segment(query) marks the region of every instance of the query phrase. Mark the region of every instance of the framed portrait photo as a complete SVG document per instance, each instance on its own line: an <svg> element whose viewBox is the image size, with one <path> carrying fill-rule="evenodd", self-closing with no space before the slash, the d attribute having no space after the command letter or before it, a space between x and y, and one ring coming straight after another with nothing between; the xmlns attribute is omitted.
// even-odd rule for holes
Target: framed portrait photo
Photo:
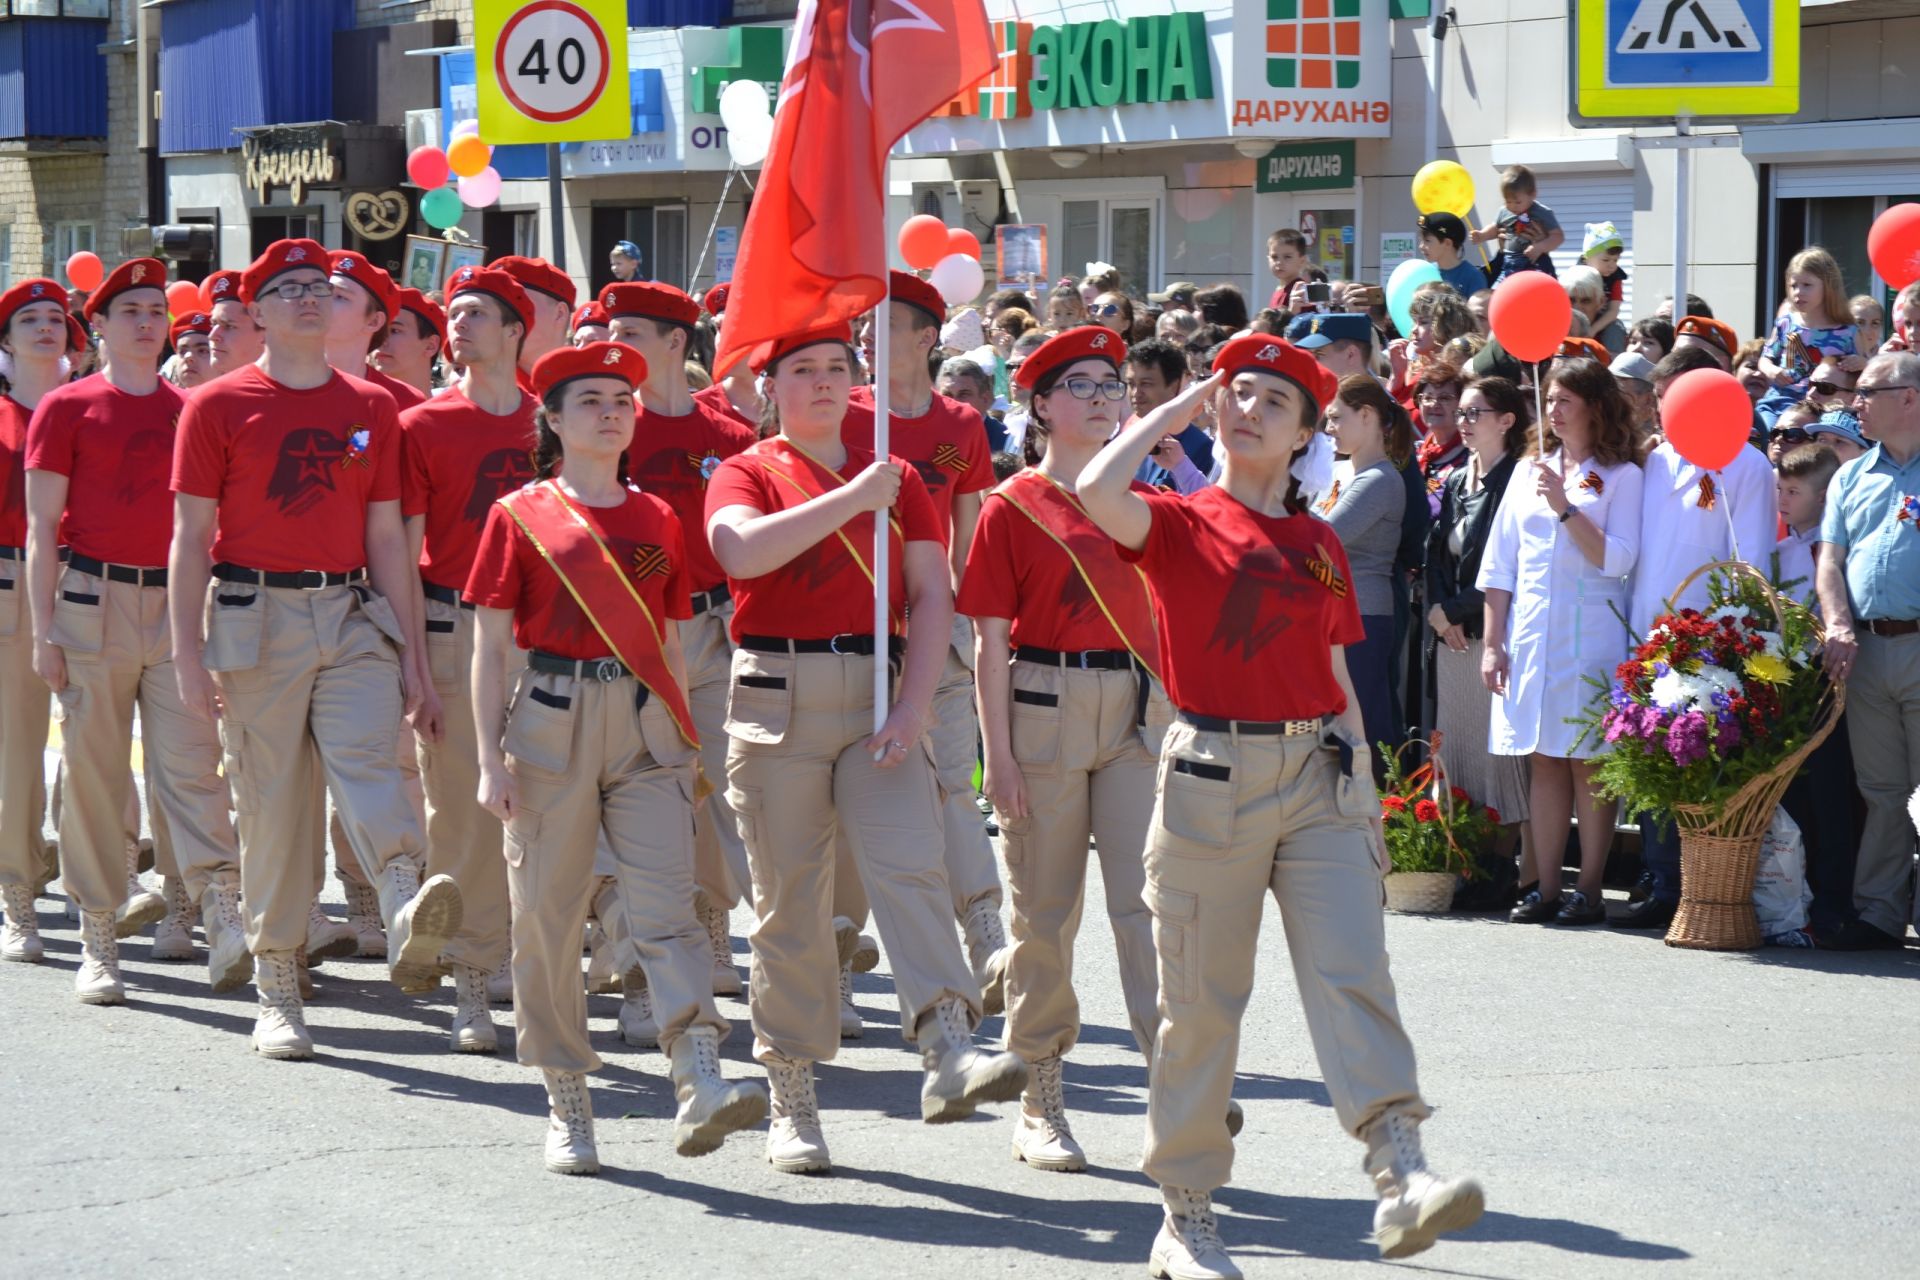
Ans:
<svg viewBox="0 0 1920 1280"><path fill-rule="evenodd" d="M450 277L461 268L466 266L479 267L484 265L486 260L486 246L478 244L450 243L447 247L441 277L442 281Z"/></svg>
<svg viewBox="0 0 1920 1280"><path fill-rule="evenodd" d="M994 228L996 252L996 289L1032 289L1048 282L1047 228L1045 224L1004 224Z"/></svg>
<svg viewBox="0 0 1920 1280"><path fill-rule="evenodd" d="M443 240L409 234L406 244L403 283L424 293L435 293L441 288L448 272L445 259L449 245Z"/></svg>

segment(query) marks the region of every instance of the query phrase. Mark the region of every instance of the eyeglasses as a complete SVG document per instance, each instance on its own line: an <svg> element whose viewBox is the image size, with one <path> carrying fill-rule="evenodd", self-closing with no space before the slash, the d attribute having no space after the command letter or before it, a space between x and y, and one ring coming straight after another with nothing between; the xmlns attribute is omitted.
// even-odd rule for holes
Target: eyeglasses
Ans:
<svg viewBox="0 0 1920 1280"><path fill-rule="evenodd" d="M1853 389L1834 382L1821 380L1810 382L1809 386L1811 393L1829 398Z"/></svg>
<svg viewBox="0 0 1920 1280"><path fill-rule="evenodd" d="M308 282L290 281L278 285L269 291L283 300L291 302L299 300L304 297L312 297L316 299L328 299L334 294L334 287L328 279Z"/></svg>
<svg viewBox="0 0 1920 1280"><path fill-rule="evenodd" d="M1886 384L1874 386L1858 386L1851 391L1856 400L1870 400L1875 396L1885 392L1901 390L1920 390L1920 387L1916 387L1910 384Z"/></svg>
<svg viewBox="0 0 1920 1280"><path fill-rule="evenodd" d="M1813 439L1813 434L1803 428L1793 427L1774 431L1773 437L1785 444L1791 446L1796 446L1807 443Z"/></svg>
<svg viewBox="0 0 1920 1280"><path fill-rule="evenodd" d="M1416 393L1416 401L1423 404L1432 403L1457 402L1458 393L1454 391L1443 392L1424 388Z"/></svg>
<svg viewBox="0 0 1920 1280"><path fill-rule="evenodd" d="M1481 415L1495 411L1487 406L1462 407L1456 410L1454 417L1456 422L1471 425L1477 424Z"/></svg>
<svg viewBox="0 0 1920 1280"><path fill-rule="evenodd" d="M1125 397L1127 389L1125 383L1117 377L1099 380L1088 377L1078 376L1065 379L1056 389L1063 388L1074 398L1084 401L1093 401L1097 395L1111 401L1119 401Z"/></svg>

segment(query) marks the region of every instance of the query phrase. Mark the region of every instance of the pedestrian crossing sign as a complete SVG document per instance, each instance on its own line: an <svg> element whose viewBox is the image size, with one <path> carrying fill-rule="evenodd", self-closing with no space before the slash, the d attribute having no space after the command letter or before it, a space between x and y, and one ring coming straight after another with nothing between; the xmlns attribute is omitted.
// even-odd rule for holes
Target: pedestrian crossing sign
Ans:
<svg viewBox="0 0 1920 1280"><path fill-rule="evenodd" d="M1799 0L1575 0L1572 47L1573 118L1577 124L1668 123L1682 116L1695 123L1794 115L1799 109L1800 55Z"/></svg>

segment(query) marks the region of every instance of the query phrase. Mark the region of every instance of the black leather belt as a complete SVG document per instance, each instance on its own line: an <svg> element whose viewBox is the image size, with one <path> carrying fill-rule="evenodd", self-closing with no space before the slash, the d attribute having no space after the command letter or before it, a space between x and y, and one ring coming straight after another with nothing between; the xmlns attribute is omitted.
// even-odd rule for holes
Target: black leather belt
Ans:
<svg viewBox="0 0 1920 1280"><path fill-rule="evenodd" d="M579 680L609 683L633 676L632 671L617 659L609 657L586 659L575 659L537 650L529 652L528 667L538 673L564 675Z"/></svg>
<svg viewBox="0 0 1920 1280"><path fill-rule="evenodd" d="M1331 720L1331 716L1309 719L1268 722L1260 722L1205 716L1179 711L1177 715L1179 721L1204 732L1237 733L1243 735L1270 736L1296 736L1320 732Z"/></svg>
<svg viewBox="0 0 1920 1280"><path fill-rule="evenodd" d="M226 563L213 565L213 576L222 581L280 589L314 589L355 584L366 580L365 567L343 573L324 571L262 571Z"/></svg>
<svg viewBox="0 0 1920 1280"><path fill-rule="evenodd" d="M109 581L146 587L166 587L168 578L168 571L165 567L145 568L108 563L77 553L71 553L67 561L68 567L81 573L104 578Z"/></svg>
<svg viewBox="0 0 1920 1280"><path fill-rule="evenodd" d="M1087 670L1128 670L1140 668L1141 664L1129 650L1056 651L1036 646L1020 645L1014 651L1015 660Z"/></svg>
<svg viewBox="0 0 1920 1280"><path fill-rule="evenodd" d="M700 616L727 603L732 600L729 582L723 581L710 590L703 592L696 592L691 595L693 616Z"/></svg>
<svg viewBox="0 0 1920 1280"><path fill-rule="evenodd" d="M475 609L475 605L464 600L458 590L432 583L422 582L424 598L440 603L465 609L471 611Z"/></svg>
<svg viewBox="0 0 1920 1280"><path fill-rule="evenodd" d="M1895 637L1914 634L1920 631L1920 621L1910 620L1878 619L1856 619L1856 625L1874 635L1884 637Z"/></svg>
<svg viewBox="0 0 1920 1280"><path fill-rule="evenodd" d="M802 654L836 654L844 656L872 656L875 652L874 636L870 633L846 633L829 638L819 639L793 639L750 635L740 638L739 647L759 652ZM904 652L904 642L898 637L889 637L889 654L896 657Z"/></svg>

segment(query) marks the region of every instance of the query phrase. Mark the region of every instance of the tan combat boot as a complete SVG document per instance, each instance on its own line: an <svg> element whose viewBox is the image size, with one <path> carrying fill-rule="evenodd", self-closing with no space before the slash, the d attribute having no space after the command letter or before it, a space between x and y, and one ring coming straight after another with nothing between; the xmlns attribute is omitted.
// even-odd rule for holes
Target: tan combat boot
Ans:
<svg viewBox="0 0 1920 1280"><path fill-rule="evenodd" d="M358 945L357 956L364 958L383 958L387 956L388 946L377 893L370 885L346 882L344 886L348 908L348 925L354 931Z"/></svg>
<svg viewBox="0 0 1920 1280"><path fill-rule="evenodd" d="M1474 1179L1441 1179L1428 1170L1418 1135L1418 1121L1402 1112L1389 1113L1378 1120L1363 1133L1369 1147L1364 1168L1373 1178L1379 1199L1375 1215L1375 1238L1383 1258L1404 1258L1430 1249L1440 1234L1463 1230L1477 1222L1484 1209L1484 1191Z"/></svg>
<svg viewBox="0 0 1920 1280"><path fill-rule="evenodd" d="M1158 1280L1243 1280L1243 1275L1226 1250L1211 1203L1209 1191L1170 1187L1162 1187L1166 1210L1163 1222L1150 1252L1149 1273Z"/></svg>
<svg viewBox="0 0 1920 1280"><path fill-rule="evenodd" d="M657 1048L659 1043L659 1031L643 969L636 964L628 969L622 979L623 999L617 1022L622 1041L632 1047L647 1049Z"/></svg>
<svg viewBox="0 0 1920 1280"><path fill-rule="evenodd" d="M114 912L81 911L82 956L75 978L75 993L82 1003L94 1005L124 1004L125 990L120 974Z"/></svg>
<svg viewBox="0 0 1920 1280"><path fill-rule="evenodd" d="M449 1048L458 1053L496 1053L499 1047L497 1030L490 1017L486 970L455 961L451 966L456 996L456 1009L453 1016Z"/></svg>
<svg viewBox="0 0 1920 1280"><path fill-rule="evenodd" d="M921 1051L925 1076L922 1093L923 1121L932 1124L950 1123L970 1116L980 1102L1009 1100L1018 1097L1028 1082L1028 1068L1014 1053L982 1051L972 1043L969 1011L960 1000L948 997L920 1016L915 1028L915 1039Z"/></svg>
<svg viewBox="0 0 1920 1280"><path fill-rule="evenodd" d="M1005 1011L1005 975L1011 952L1002 923L998 897L988 893L969 903L964 918L964 931L969 958L982 991L982 1008L984 1016L995 1016Z"/></svg>
<svg viewBox="0 0 1920 1280"><path fill-rule="evenodd" d="M386 929L389 977L404 994L423 994L437 989L443 972L440 955L462 924L463 907L459 889L450 876L436 875L422 883L419 870L410 858L402 855L387 862L376 879Z"/></svg>
<svg viewBox="0 0 1920 1280"><path fill-rule="evenodd" d="M127 886L127 899L114 914L117 936L123 938L134 936L148 925L158 921L167 915L168 906L164 897L146 888L139 878L139 866L141 847L135 843L128 843L125 851Z"/></svg>
<svg viewBox="0 0 1920 1280"><path fill-rule="evenodd" d="M798 1174L823 1174L831 1172L831 1161L822 1133L810 1062L776 1057L767 1060L772 1115L767 1144L767 1159L778 1172Z"/></svg>
<svg viewBox="0 0 1920 1280"><path fill-rule="evenodd" d="M716 996L739 995L743 990L743 984L738 971L734 964L728 913L726 909L712 902L704 893L696 892L694 906L696 915L708 935L713 962L712 979L712 994Z"/></svg>
<svg viewBox="0 0 1920 1280"><path fill-rule="evenodd" d="M266 1058L287 1060L311 1058L313 1052L313 1042L305 1025L303 1007L299 991L298 961L294 951L265 952L257 957L255 978L260 1009L251 1036L252 1049Z"/></svg>
<svg viewBox="0 0 1920 1280"><path fill-rule="evenodd" d="M336 921L326 914L316 897L310 907L305 947L309 965L317 965L328 959L356 957L360 950L360 939L356 930L350 923Z"/></svg>
<svg viewBox="0 0 1920 1280"><path fill-rule="evenodd" d="M167 905L167 914L156 927L153 944L150 954L154 961L191 961L195 955L192 939L194 908L186 893L183 879L176 876L162 876L162 892Z"/></svg>
<svg viewBox="0 0 1920 1280"><path fill-rule="evenodd" d="M729 1083L722 1077L719 1062L719 1029L704 1025L690 1028L675 1040L670 1050L671 1072L679 1105L675 1120L675 1150L680 1156L702 1156L720 1148L727 1134L757 1126L767 1115L767 1096L759 1086L743 1082Z"/></svg>
<svg viewBox="0 0 1920 1280"><path fill-rule="evenodd" d="M41 963L44 959L44 948L38 929L34 888L29 885L7 885L0 888L0 895L4 900L5 923L0 932L0 960L25 963Z"/></svg>
<svg viewBox="0 0 1920 1280"><path fill-rule="evenodd" d="M546 1069L543 1074L551 1108L543 1161L548 1171L568 1175L592 1175L600 1172L588 1091L584 1074Z"/></svg>
<svg viewBox="0 0 1920 1280"><path fill-rule="evenodd" d="M857 948L859 936L857 926L846 917L835 917L833 921L838 956L840 1001L839 1006L839 1032L841 1040L856 1040L863 1038L864 1030L861 1014L853 1003L853 956Z"/></svg>
<svg viewBox="0 0 1920 1280"><path fill-rule="evenodd" d="M511 1006L513 1002L513 992L511 962L511 950L510 945L499 965L488 977L487 986L489 999L492 1004L502 1006Z"/></svg>
<svg viewBox="0 0 1920 1280"><path fill-rule="evenodd" d="M240 989L253 977L254 961L249 952L245 923L240 910L239 889L232 885L213 884L203 892L201 906L203 930L208 950L209 985L216 994Z"/></svg>
<svg viewBox="0 0 1920 1280"><path fill-rule="evenodd" d="M1031 1063L1031 1079L1023 1098L1023 1107L1017 1119L1011 1150L1014 1158L1040 1170L1060 1172L1079 1172L1086 1168L1086 1155L1072 1133L1064 1104L1063 1062L1060 1056L1054 1055Z"/></svg>

